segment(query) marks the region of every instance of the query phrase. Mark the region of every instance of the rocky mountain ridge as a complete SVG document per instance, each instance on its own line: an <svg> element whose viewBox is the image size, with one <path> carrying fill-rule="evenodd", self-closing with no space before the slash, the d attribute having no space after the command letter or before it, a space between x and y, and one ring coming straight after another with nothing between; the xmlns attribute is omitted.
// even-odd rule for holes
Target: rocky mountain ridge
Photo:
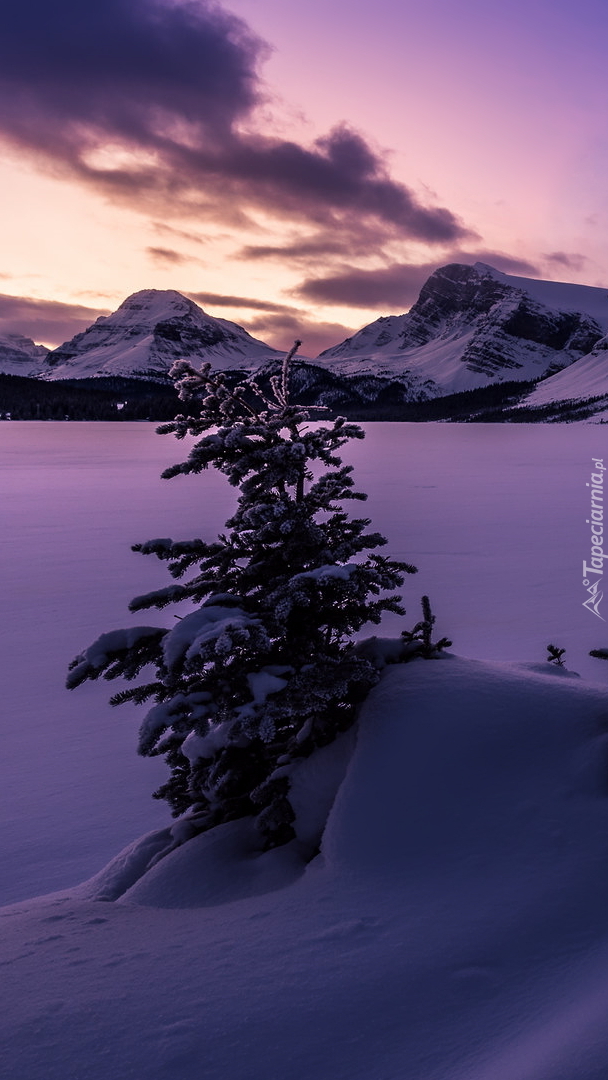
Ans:
<svg viewBox="0 0 608 1080"><path fill-rule="evenodd" d="M553 403L597 399L599 408L608 408L608 294L604 289L509 276L480 262L472 266L453 263L431 274L409 313L380 318L313 360L299 363L298 389L308 401L340 410L357 401L362 409L377 405L382 415L406 405L504 385L512 406L512 383L521 384L522 404L544 409ZM0 340L0 372L54 381L120 377L165 383L173 360L183 357L195 363L205 361L234 374L262 371L279 362L284 354L253 337L235 323L208 315L197 304L175 291L144 290L127 298L113 314L99 318L92 326L51 352L17 335Z"/></svg>
<svg viewBox="0 0 608 1080"><path fill-rule="evenodd" d="M29 377L34 377L40 374L44 369L44 362L49 351L45 346L37 345L29 338L16 334L0 335L0 372L7 374Z"/></svg>
<svg viewBox="0 0 608 1080"><path fill-rule="evenodd" d="M248 334L243 328L232 322L210 316L194 302L173 290L143 290L128 297L112 315L99 317L92 326L48 354L41 377L54 380L110 376L135 377L153 380L166 379L172 363L177 359L196 361L209 360L215 368L244 368L284 355Z"/></svg>
<svg viewBox="0 0 608 1080"><path fill-rule="evenodd" d="M435 271L424 285L415 304L407 314L378 319L341 344L322 353L316 360L346 375L373 371L376 375L401 376L424 380L428 389L437 394L452 393L487 385L492 381L545 379L581 360L595 348L608 332L608 293L603 289L507 276L480 262L472 266L452 264Z"/></svg>

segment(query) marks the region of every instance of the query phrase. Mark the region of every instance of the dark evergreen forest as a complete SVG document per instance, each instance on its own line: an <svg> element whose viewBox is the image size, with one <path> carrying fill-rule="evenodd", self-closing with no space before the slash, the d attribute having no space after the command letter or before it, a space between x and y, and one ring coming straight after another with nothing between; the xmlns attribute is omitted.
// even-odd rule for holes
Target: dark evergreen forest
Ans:
<svg viewBox="0 0 608 1080"><path fill-rule="evenodd" d="M179 400L171 383L165 385L142 380L114 377L50 382L18 376L1 374L0 379L0 419L27 420L122 421L171 419L179 410Z"/></svg>
<svg viewBox="0 0 608 1080"><path fill-rule="evenodd" d="M522 407L521 403L534 386L534 382L510 381L418 402L403 401L403 386L385 379L368 379L339 377L304 363L294 366L294 395L301 405L323 405L327 418L342 415L354 421L501 423L565 422L586 419L608 403L604 397L577 402L569 401L534 407ZM153 382L139 378L105 377L51 382L19 376L0 374L0 420L145 421L163 421L172 419L182 409L172 383ZM232 385L246 378L243 372L227 372L226 383ZM260 377L261 388L269 389L272 369Z"/></svg>

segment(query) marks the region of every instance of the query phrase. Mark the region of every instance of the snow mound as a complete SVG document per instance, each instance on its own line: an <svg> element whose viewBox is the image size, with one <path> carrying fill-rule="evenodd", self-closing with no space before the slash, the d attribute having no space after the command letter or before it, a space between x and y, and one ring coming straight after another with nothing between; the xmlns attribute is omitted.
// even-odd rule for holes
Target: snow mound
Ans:
<svg viewBox="0 0 608 1080"><path fill-rule="evenodd" d="M305 862L297 842L266 852L260 852L259 838L250 822L241 820L222 825L208 832L200 834L174 850L159 862L121 896L121 902L160 908L199 908L215 906L271 892L287 886L304 872Z"/></svg>
<svg viewBox="0 0 608 1080"><path fill-rule="evenodd" d="M542 864L544 873L563 877L566 888L573 864L562 859L564 846L595 843L608 854L608 843L603 834L608 818L608 702L605 691L584 686L572 673L549 664L495 664L445 655L440 661L418 661L388 668L379 687L369 696L360 720L357 750L339 793L324 835L323 852L332 869L397 880L445 879L481 868L486 880L489 873L533 883Z"/></svg>
<svg viewBox="0 0 608 1080"><path fill-rule="evenodd" d="M240 1080L285 1075L295 1080L605 1080L608 1054L608 926L608 698L604 689L548 665L473 662L449 656L388 666L362 710L355 741L328 756L317 778L313 764L299 791L303 807L310 807L323 786L327 820L320 854L304 867L296 843L264 855L252 850L249 823L234 822L175 846L183 823L147 837L114 863L114 883L122 889L118 903L94 902L85 888L0 910L4 998L0 1024L6 1080L106 1080L111 1075L148 1080Z"/></svg>
<svg viewBox="0 0 608 1080"><path fill-rule="evenodd" d="M288 885L304 873L307 863L317 850L338 789L345 775L355 744L354 731L349 731L313 755L290 767L292 805L296 813L296 839L285 847L263 852L261 837L250 820L237 820L197 835L196 817L184 817L171 826L148 834L128 846L96 875L69 893L82 900L117 901L157 908L190 908L214 906L273 891Z"/></svg>

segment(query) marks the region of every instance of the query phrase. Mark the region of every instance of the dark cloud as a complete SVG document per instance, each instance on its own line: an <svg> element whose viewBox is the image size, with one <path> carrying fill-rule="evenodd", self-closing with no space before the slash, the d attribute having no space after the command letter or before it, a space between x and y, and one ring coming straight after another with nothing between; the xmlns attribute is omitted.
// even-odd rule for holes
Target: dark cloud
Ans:
<svg viewBox="0 0 608 1080"><path fill-rule="evenodd" d="M344 223L339 232L332 228L311 230L306 236L299 235L289 242L280 244L264 244L246 245L238 253L239 257L248 260L260 260L277 261L283 264L287 261L298 264L318 263L319 259L324 259L365 257L378 248L379 237L377 223L369 224L360 220L355 224Z"/></svg>
<svg viewBox="0 0 608 1080"><path fill-rule="evenodd" d="M519 259L498 252L486 251L480 251L472 254L460 252L458 259L451 260L470 264L478 261L483 262L504 273L516 276L525 276L535 278L540 277L541 273L538 266L526 260Z"/></svg>
<svg viewBox="0 0 608 1080"><path fill-rule="evenodd" d="M324 233L310 239L299 240L283 245L248 245L242 248L239 254L242 258L278 260L284 262L287 258L303 264L316 263L320 257L356 255L369 255L370 251L374 251L376 234L373 229L367 230L361 229L357 236L351 237L347 234L338 240L330 233ZM538 267L528 261L515 258L502 253L482 250L471 253L457 248L452 248L447 250L441 261L425 264L434 268L449 261L459 261L469 264L478 261L486 262L502 272L532 276L538 276L539 272Z"/></svg>
<svg viewBox="0 0 608 1080"><path fill-rule="evenodd" d="M428 262L420 264L396 263L377 269L345 268L338 272L320 277L310 277L293 291L294 295L307 301L323 304L363 308L394 309L400 313L409 308L419 295L420 289L429 276L440 266L452 262L472 264L478 261L484 262L503 272L537 277L538 273L535 267L530 263L497 253L483 251L474 253L453 250L439 262Z"/></svg>
<svg viewBox="0 0 608 1080"><path fill-rule="evenodd" d="M80 305L23 297L17 297L0 294L0 334L18 334L27 336L38 342L53 346L57 346L88 327L100 316L109 314L109 309L101 310Z"/></svg>
<svg viewBox="0 0 608 1080"><path fill-rule="evenodd" d="M193 261L192 257L179 252L175 250L162 247L157 247L151 246L146 248L146 252L154 262L163 265L177 265Z"/></svg>
<svg viewBox="0 0 608 1080"><path fill-rule="evenodd" d="M79 0L24 0L6 7L0 44L0 135L86 180L112 197L147 207L163 204L176 213L187 208L214 215L215 220L235 221L250 209L259 209L316 227L353 230L372 221L378 230L377 245L390 238L410 238L443 245L467 234L450 209L422 205L407 187L391 178L384 160L358 132L341 125L308 147L286 140L255 134L255 107L263 97L257 69L268 48L244 23L208 0L110 0L88 5Z"/></svg>
<svg viewBox="0 0 608 1080"><path fill-rule="evenodd" d="M329 346L337 344L353 333L353 328L345 326L341 323L320 321L304 310L288 305L251 298L203 292L190 292L186 295L205 308L229 307L233 309L243 309L244 315L243 322L248 332L262 339L274 348L288 350L296 337L303 341L301 352L303 356L314 357ZM251 316L249 312L257 312L260 314Z"/></svg>
<svg viewBox="0 0 608 1080"><path fill-rule="evenodd" d="M152 223L155 231L161 234L166 235L174 236L187 241L202 245L208 244L209 238L201 235L170 226L163 222L156 221Z"/></svg>
<svg viewBox="0 0 608 1080"><path fill-rule="evenodd" d="M588 261L586 257L580 254L574 253L559 252L548 253L543 256L549 263L577 272L583 270Z"/></svg>
<svg viewBox="0 0 608 1080"><path fill-rule="evenodd" d="M391 179L380 156L373 152L360 134L345 126L339 126L307 148L290 141L274 141L258 138L241 139L230 146L224 158L224 177L234 184L241 184L243 179L253 185L258 197L266 206L293 218L303 216L315 223L351 228L362 218L364 224L373 220L382 231L375 240L404 237L444 244L468 233L450 211L444 208L423 207L406 186Z"/></svg>
<svg viewBox="0 0 608 1080"><path fill-rule="evenodd" d="M354 329L337 322L327 322L312 318L305 312L297 312L292 315L287 313L264 316L247 322L247 330L255 336L260 338L275 348L285 350L291 347L296 338L302 341L300 356L313 358L326 349L341 342L353 334Z"/></svg>
<svg viewBox="0 0 608 1080"><path fill-rule="evenodd" d="M407 264L394 264L380 269L348 269L343 272L306 280L294 290L295 295L310 302L365 308L398 308L400 312L409 307L416 299L423 283L436 268L436 264L411 265Z"/></svg>
<svg viewBox="0 0 608 1080"><path fill-rule="evenodd" d="M287 305L234 296L208 293L187 293L195 302L215 307L240 307L260 314L243 320L247 331L277 349L289 349L297 336L304 341L302 355L315 356L325 348L337 343L353 333L352 327L346 327L339 323L320 322L307 314ZM0 294L0 336L11 334L23 335L50 346L56 347L89 327L98 317L110 314L110 309L100 309L73 304Z"/></svg>
<svg viewBox="0 0 608 1080"><path fill-rule="evenodd" d="M242 308L248 310L254 310L272 313L280 313L297 314L297 309L291 306L250 298L205 292L189 292L187 295L198 304L203 306L207 305L219 307Z"/></svg>
<svg viewBox="0 0 608 1080"><path fill-rule="evenodd" d="M20 140L47 149L49 142L59 137L63 153L76 153L96 142L96 134L114 136L142 146L162 145L163 139L171 140L175 124L194 125L195 132L202 130L221 139L232 123L249 112L258 97L256 66L266 48L241 21L214 5L204 2L163 3L158 0L106 0L102 3L83 4L81 0L24 0L5 9L0 47L0 83L14 95L11 102L5 98L0 113L5 130ZM44 138L44 122L50 125Z"/></svg>

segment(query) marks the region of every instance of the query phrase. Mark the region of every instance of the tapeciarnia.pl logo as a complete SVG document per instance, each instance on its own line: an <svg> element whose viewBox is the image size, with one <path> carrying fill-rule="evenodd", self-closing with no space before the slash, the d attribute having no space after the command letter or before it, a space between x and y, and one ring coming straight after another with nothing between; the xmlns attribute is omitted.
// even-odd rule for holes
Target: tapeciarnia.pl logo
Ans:
<svg viewBox="0 0 608 1080"><path fill-rule="evenodd" d="M602 585L602 579L604 571L604 561L608 556L603 550L603 518L604 472L606 468L601 458L592 458L593 468L590 481L585 485L590 489L591 503L590 518L585 520L591 527L591 534L590 563L583 559L583 585L589 595L582 605L603 621L605 621L599 610L599 606L603 596Z"/></svg>

